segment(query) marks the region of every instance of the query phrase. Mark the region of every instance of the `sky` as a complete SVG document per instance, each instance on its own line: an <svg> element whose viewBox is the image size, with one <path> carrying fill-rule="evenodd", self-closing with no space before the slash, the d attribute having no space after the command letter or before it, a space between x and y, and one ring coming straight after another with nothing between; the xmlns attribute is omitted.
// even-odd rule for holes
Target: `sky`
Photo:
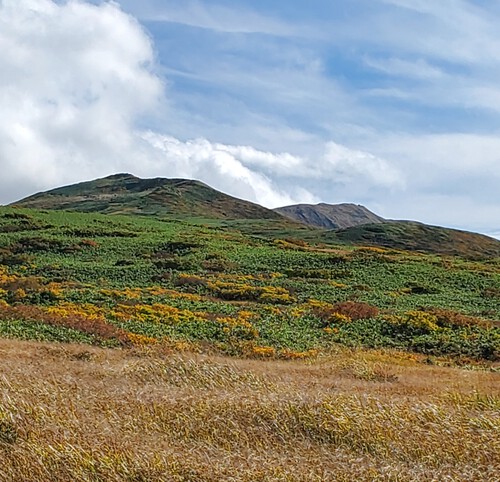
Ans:
<svg viewBox="0 0 500 482"><path fill-rule="evenodd" d="M500 236L500 3L483 0L217 0L0 0L0 204L9 203L38 191L126 171L141 177L178 177L199 179L226 193L271 207L300 203L360 203L385 218L413 220Z"/></svg>

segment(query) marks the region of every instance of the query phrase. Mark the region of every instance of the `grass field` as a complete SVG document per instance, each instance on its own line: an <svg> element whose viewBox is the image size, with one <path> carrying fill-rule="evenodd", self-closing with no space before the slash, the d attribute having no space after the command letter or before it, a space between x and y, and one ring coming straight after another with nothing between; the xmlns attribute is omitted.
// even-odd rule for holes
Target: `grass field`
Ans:
<svg viewBox="0 0 500 482"><path fill-rule="evenodd" d="M0 480L14 481L278 481L496 481L500 472L500 374L492 372L424 365L411 356L377 351L351 350L339 347L337 352L308 363L303 361L245 360L179 352L179 348L102 349L97 347L1 340L2 374L0 378Z"/></svg>

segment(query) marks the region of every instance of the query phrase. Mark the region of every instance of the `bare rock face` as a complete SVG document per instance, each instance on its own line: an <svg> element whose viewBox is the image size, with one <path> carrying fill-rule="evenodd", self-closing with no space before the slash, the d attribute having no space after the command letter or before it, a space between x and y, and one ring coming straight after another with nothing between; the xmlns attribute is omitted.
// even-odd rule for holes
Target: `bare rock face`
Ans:
<svg viewBox="0 0 500 482"><path fill-rule="evenodd" d="M277 208L274 210L280 214L291 219L311 226L320 227L328 229L342 229L367 224L372 224L385 222L385 219L378 216L363 206L349 203L337 204L335 205L323 203L315 205L301 204Z"/></svg>

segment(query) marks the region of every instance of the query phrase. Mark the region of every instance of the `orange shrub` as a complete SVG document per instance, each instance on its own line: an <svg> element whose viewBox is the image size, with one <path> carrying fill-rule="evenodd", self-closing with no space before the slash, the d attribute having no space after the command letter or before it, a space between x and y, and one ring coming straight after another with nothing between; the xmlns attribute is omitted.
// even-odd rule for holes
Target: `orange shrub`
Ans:
<svg viewBox="0 0 500 482"><path fill-rule="evenodd" d="M301 352L289 350L283 350L279 352L279 358L291 360L303 359L316 357L318 355L318 351L313 349Z"/></svg>
<svg viewBox="0 0 500 482"><path fill-rule="evenodd" d="M156 342L158 341L154 338L142 335L129 332L126 336L127 336L128 340L134 345L139 346L145 346L158 343Z"/></svg>
<svg viewBox="0 0 500 482"><path fill-rule="evenodd" d="M255 346L255 345L251 347L251 350L249 354L250 356L254 356L260 358L267 358L274 357L276 354L276 350L274 347L268 346Z"/></svg>

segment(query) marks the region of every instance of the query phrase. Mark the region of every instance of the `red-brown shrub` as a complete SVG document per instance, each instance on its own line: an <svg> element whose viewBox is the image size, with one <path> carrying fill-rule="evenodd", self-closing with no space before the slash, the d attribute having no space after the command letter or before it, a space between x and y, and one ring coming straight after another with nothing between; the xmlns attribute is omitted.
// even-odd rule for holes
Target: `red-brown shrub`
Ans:
<svg viewBox="0 0 500 482"><path fill-rule="evenodd" d="M422 310L437 317L437 323L439 326L464 327L479 326L487 328L492 326L492 322L481 318L465 315L455 311L432 307Z"/></svg>
<svg viewBox="0 0 500 482"><path fill-rule="evenodd" d="M366 319L372 318L376 317L379 313L379 309L372 305L366 303L350 301L334 304L334 312L347 316L353 320Z"/></svg>
<svg viewBox="0 0 500 482"><path fill-rule="evenodd" d="M65 316L47 312L36 306L30 305L18 305L14 306L0 305L0 319L5 320L22 320L40 322L50 325L68 327L86 333L94 335L102 339L119 341L123 345L128 345L130 342L126 332L107 322L105 318L101 317L87 317L83 315L75 314L69 314Z"/></svg>

